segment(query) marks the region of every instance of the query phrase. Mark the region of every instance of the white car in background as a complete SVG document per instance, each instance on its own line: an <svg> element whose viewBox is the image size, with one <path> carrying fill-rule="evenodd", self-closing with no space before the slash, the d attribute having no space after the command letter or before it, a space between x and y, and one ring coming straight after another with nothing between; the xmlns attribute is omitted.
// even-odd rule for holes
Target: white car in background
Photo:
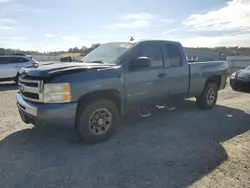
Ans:
<svg viewBox="0 0 250 188"><path fill-rule="evenodd" d="M18 78L19 70L24 67L37 66L39 63L30 56L29 56L22 54L0 54L0 81L15 81L16 83L18 82Z"/></svg>

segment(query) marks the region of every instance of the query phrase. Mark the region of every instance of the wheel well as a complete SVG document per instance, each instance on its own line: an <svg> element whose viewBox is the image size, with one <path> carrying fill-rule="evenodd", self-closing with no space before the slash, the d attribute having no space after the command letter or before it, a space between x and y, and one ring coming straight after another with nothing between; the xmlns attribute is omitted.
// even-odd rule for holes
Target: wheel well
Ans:
<svg viewBox="0 0 250 188"><path fill-rule="evenodd" d="M221 76L219 75L215 75L217 76L213 76L207 79L206 84L209 83L215 83L218 89L220 88L221 84Z"/></svg>
<svg viewBox="0 0 250 188"><path fill-rule="evenodd" d="M107 99L113 102L117 107L120 113L121 111L121 96L119 92L119 91L111 89L109 90L96 91L83 95L78 101L78 107L80 106L79 104L84 104L86 105L92 101L96 99Z"/></svg>

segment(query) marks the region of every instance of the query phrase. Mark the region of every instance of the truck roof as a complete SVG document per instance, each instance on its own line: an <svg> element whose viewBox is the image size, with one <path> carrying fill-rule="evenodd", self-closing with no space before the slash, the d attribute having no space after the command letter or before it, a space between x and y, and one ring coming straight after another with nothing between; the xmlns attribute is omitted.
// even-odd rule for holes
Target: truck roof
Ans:
<svg viewBox="0 0 250 188"><path fill-rule="evenodd" d="M112 44L113 43L113 44L117 43L132 44L134 45L135 44L142 42L160 42L161 43L162 42L167 43L165 42L170 43L180 43L177 41L164 40L154 39L147 39L143 40L139 40L134 42L124 42L120 41L119 43L119 41L115 42L109 42L103 44Z"/></svg>
<svg viewBox="0 0 250 188"><path fill-rule="evenodd" d="M177 41L164 40L156 39L147 39L145 40L141 40L137 42L162 42L167 43L165 42L170 43L181 43Z"/></svg>

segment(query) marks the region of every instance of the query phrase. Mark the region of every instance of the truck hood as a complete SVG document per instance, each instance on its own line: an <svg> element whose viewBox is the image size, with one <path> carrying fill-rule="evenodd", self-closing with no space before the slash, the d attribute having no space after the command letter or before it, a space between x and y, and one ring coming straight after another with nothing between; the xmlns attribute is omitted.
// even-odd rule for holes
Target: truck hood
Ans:
<svg viewBox="0 0 250 188"><path fill-rule="evenodd" d="M22 75L34 77L49 77L54 75L63 74L69 74L74 72L85 71L95 69L102 69L111 67L112 66L95 63L76 63L73 62L69 63L53 63L40 65L36 67L22 68L19 72L20 75L22 76Z"/></svg>

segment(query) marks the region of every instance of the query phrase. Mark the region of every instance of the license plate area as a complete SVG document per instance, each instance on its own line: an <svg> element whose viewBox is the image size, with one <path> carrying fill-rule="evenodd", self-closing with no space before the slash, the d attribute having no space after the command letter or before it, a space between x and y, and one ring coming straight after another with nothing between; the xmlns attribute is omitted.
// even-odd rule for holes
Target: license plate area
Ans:
<svg viewBox="0 0 250 188"><path fill-rule="evenodd" d="M28 123L28 122L25 116L22 112L20 112L20 116L22 120L26 123Z"/></svg>
<svg viewBox="0 0 250 188"><path fill-rule="evenodd" d="M35 122L35 118L25 113L24 111L20 110L19 109L19 113L21 118L24 123L29 124L31 123L32 124L36 123Z"/></svg>

